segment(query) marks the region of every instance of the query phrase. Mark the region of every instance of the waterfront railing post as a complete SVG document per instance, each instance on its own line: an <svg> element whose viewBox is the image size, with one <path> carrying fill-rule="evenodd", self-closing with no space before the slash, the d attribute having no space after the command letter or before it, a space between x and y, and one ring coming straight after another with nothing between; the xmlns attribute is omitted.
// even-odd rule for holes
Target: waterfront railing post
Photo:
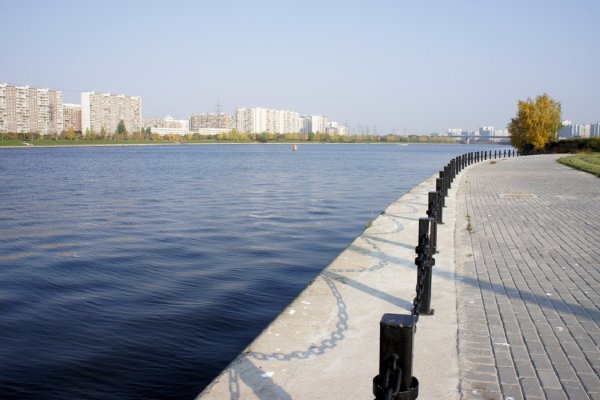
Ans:
<svg viewBox="0 0 600 400"><path fill-rule="evenodd" d="M438 223L443 224L442 218L443 214L443 208L445 205L445 199L443 195L443 182L442 178L436 178L436 189L438 204L438 212L439 214Z"/></svg>
<svg viewBox="0 0 600 400"><path fill-rule="evenodd" d="M431 236L431 225L436 223L433 218L426 217L419 219L419 231L418 244L415 249L417 256L414 260L418 270L417 278L416 297L414 301L414 307L413 314L424 315L433 315L433 311L431 307L432 279L432 268L435 263L435 259L433 258Z"/></svg>
<svg viewBox="0 0 600 400"><path fill-rule="evenodd" d="M428 192L428 203L427 216L433 220L432 225L430 238L431 242L432 252L433 254L437 253L437 233L438 213L438 196L437 192Z"/></svg>
<svg viewBox="0 0 600 400"><path fill-rule="evenodd" d="M448 191L451 187L451 179L452 179L449 165L447 165L443 168L445 169L446 181L446 185L445 196L447 196Z"/></svg>
<svg viewBox="0 0 600 400"><path fill-rule="evenodd" d="M445 172L441 171L439 173L439 177L436 181L436 191L438 191L442 200L442 207L445 207L445 182L444 173ZM439 179L439 186L438 188L438 181Z"/></svg>
<svg viewBox="0 0 600 400"><path fill-rule="evenodd" d="M419 384L417 378L412 376L414 336L416 330L417 316L385 313L382 317L380 324L379 373L373 380L373 390L376 400L399 399L413 400L418 398L418 388Z"/></svg>
<svg viewBox="0 0 600 400"><path fill-rule="evenodd" d="M454 180L454 179L458 173L457 165L457 161L456 159L452 159L451 162L452 176L452 180Z"/></svg>

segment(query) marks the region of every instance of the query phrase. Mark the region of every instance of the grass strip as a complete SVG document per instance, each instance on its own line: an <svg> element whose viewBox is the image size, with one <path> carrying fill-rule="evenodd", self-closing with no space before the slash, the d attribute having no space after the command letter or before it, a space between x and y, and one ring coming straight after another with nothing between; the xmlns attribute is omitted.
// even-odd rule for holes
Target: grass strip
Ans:
<svg viewBox="0 0 600 400"><path fill-rule="evenodd" d="M558 162L573 168L590 173L600 178L600 152L595 152L593 153L581 153L576 155L560 158Z"/></svg>

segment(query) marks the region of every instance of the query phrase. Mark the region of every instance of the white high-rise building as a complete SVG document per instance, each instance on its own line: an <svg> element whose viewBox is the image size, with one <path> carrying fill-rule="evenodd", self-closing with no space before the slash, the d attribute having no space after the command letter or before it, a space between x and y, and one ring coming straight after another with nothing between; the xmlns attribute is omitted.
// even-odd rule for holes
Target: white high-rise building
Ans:
<svg viewBox="0 0 600 400"><path fill-rule="evenodd" d="M310 120L311 121L310 132L317 133L324 133L326 132L327 124L327 119L325 116L319 115L311 115Z"/></svg>
<svg viewBox="0 0 600 400"><path fill-rule="evenodd" d="M594 124L591 124L591 128L590 135L592 137L600 137L600 122L598 122Z"/></svg>
<svg viewBox="0 0 600 400"><path fill-rule="evenodd" d="M480 137L483 138L487 137L494 136L495 132L494 127L492 126L481 126L483 127L479 127L478 132Z"/></svg>
<svg viewBox="0 0 600 400"><path fill-rule="evenodd" d="M142 127L142 116L141 97L137 96L133 97L122 95L113 95L106 93L85 92L81 94L82 120L82 133L91 132L98 133L103 130L108 134L112 135L116 132L119 122L123 120L126 130L131 133L140 131Z"/></svg>
<svg viewBox="0 0 600 400"><path fill-rule="evenodd" d="M0 84L0 131L4 132L27 133L38 133L44 135L61 133L63 129L63 101L62 92L48 89L38 89L27 86L16 86L5 84Z"/></svg>
<svg viewBox="0 0 600 400"><path fill-rule="evenodd" d="M296 133L300 131L300 118L299 113L285 110L279 110L260 108L241 108L236 110L236 130L249 133Z"/></svg>
<svg viewBox="0 0 600 400"><path fill-rule="evenodd" d="M310 117L305 115L300 116L300 121L299 125L300 127L299 132L302 133L306 134L310 133L311 123Z"/></svg>
<svg viewBox="0 0 600 400"><path fill-rule="evenodd" d="M573 137L573 126L572 122L568 120L564 120L563 122L562 120L562 126L558 132L558 136L561 138L569 138Z"/></svg>

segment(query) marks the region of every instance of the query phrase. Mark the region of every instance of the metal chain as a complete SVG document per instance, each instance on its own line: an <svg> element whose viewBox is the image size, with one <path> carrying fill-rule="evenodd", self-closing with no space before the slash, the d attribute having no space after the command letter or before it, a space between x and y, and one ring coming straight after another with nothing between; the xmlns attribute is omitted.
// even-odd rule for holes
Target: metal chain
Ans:
<svg viewBox="0 0 600 400"><path fill-rule="evenodd" d="M383 379L382 386L385 400L391 400L400 392L401 380L401 376L402 370L398 368L397 362L399 358L398 354L393 353L388 361L388 365L385 372Z"/></svg>
<svg viewBox="0 0 600 400"><path fill-rule="evenodd" d="M417 251L418 255L415 261L418 269L416 291L416 296L413 301L413 306L412 315L419 316L419 310L424 289L425 278L426 274L426 262L429 256L428 254L430 246L429 241L428 235L425 235L420 241Z"/></svg>

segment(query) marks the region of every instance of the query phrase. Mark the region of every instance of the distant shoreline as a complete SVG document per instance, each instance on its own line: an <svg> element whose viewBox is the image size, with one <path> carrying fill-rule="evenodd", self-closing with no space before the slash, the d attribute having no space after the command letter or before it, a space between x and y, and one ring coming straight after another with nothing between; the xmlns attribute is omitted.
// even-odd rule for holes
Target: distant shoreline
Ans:
<svg viewBox="0 0 600 400"><path fill-rule="evenodd" d="M454 142L350 142L346 143L332 142L291 142L268 142L264 143L260 142L196 142L186 143L170 142L148 143L102 143L96 144L92 143L86 144L60 144L24 145L4 145L0 143L0 149L6 148L15 149L42 148L57 148L80 147L118 147L141 146L180 146L215 145L291 145L295 144L299 146L306 145L398 145L402 146L407 145L431 145L435 144L448 145L467 145L466 143ZM479 145L507 145L503 143L471 143Z"/></svg>

